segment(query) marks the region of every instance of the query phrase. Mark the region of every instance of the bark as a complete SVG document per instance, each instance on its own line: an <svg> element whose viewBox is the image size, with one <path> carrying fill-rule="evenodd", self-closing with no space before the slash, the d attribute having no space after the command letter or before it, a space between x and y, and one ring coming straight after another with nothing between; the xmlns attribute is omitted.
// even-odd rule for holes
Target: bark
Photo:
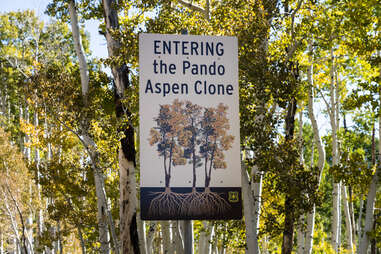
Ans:
<svg viewBox="0 0 381 254"><path fill-rule="evenodd" d="M118 244L111 214L108 208L106 193L104 187L104 176L100 167L99 166L99 154L97 150L95 142L93 141L88 132L89 124L89 119L85 117L81 121L81 131L82 141L88 152L91 160L91 165L94 172L94 178L96 190L97 202L97 206L98 210L97 213L100 247L100 253L108 254L110 250L109 243L109 235L108 226L110 227L112 236L114 252L119 254ZM71 21L72 34L77 56L80 64L81 81L82 93L84 106L86 109L88 102L88 96L89 80L86 61L84 55L78 25L77 13L74 0L69 0L69 9Z"/></svg>
<svg viewBox="0 0 381 254"><path fill-rule="evenodd" d="M8 200L5 193L3 189L1 189L3 197L3 200L7 215L8 215L11 223L11 227L13 231L15 243L15 249L17 249L20 244L20 241L18 227L15 217L11 210L9 206Z"/></svg>
<svg viewBox="0 0 381 254"><path fill-rule="evenodd" d="M360 243L358 250L358 254L366 254L369 246L369 242L370 240L368 234L368 233L372 231L374 222L374 208L376 197L377 186L379 179L380 170L380 166L378 166L376 172L372 178L371 185L370 185L366 203L365 222L362 232L363 233L361 238ZM380 124L381 122L381 117L380 119ZM380 138L381 136L381 131L380 133Z"/></svg>
<svg viewBox="0 0 381 254"><path fill-rule="evenodd" d="M183 221L181 226L183 227L183 232L184 232L183 236L184 244L184 253L187 254L193 254L194 247L193 228L193 224L192 220L185 220L187 221Z"/></svg>
<svg viewBox="0 0 381 254"><path fill-rule="evenodd" d="M347 194L347 190L346 186L342 185L342 189L344 208L346 229L346 248L348 252L349 253L353 253L353 245L352 226L351 217L349 209L348 199Z"/></svg>
<svg viewBox="0 0 381 254"><path fill-rule="evenodd" d="M169 222L167 221L163 221L162 220L161 225L163 240L163 254L169 254L174 253L170 250L171 248L171 241L170 237Z"/></svg>
<svg viewBox="0 0 381 254"><path fill-rule="evenodd" d="M82 94L84 99L85 104L87 104L87 98L89 87L89 83L88 68L82 45L82 42L79 30L78 22L77 13L75 5L75 0L70 0L69 3L69 10L71 22L71 26L73 38L76 54L78 58L81 81Z"/></svg>
<svg viewBox="0 0 381 254"><path fill-rule="evenodd" d="M181 223L179 221L175 221L174 220L172 229L173 231L173 244L175 248L176 254L179 254L184 253L183 237L182 236L180 226Z"/></svg>
<svg viewBox="0 0 381 254"><path fill-rule="evenodd" d="M319 181L318 185L320 186L321 179L323 170L325 163L325 151L320 137L319 130L315 116L314 112L313 95L313 88L314 84L313 79L313 72L312 57L313 53L312 48L312 40L309 43L310 56L309 60L311 64L309 65L308 70L307 76L309 85L308 94L308 113L311 123L313 130L314 143L318 151L318 163L319 177ZM305 243L304 254L311 254L312 252L313 240L315 217L316 208L314 204L312 211L307 215L307 226ZM313 162L313 158L311 161Z"/></svg>
<svg viewBox="0 0 381 254"><path fill-rule="evenodd" d="M4 247L3 234L1 230L0 231L0 254L4 254Z"/></svg>
<svg viewBox="0 0 381 254"><path fill-rule="evenodd" d="M297 254L303 254L305 249L305 233L302 226L304 222L304 216L302 216L299 218L299 222L297 228Z"/></svg>
<svg viewBox="0 0 381 254"><path fill-rule="evenodd" d="M147 246L146 241L146 237L145 222L140 219L140 212L137 212L137 222L138 226L139 242L139 246L141 253L142 254L147 254L147 250L146 248ZM140 208L139 209L140 211Z"/></svg>
<svg viewBox="0 0 381 254"><path fill-rule="evenodd" d="M8 191L9 195L14 203L14 205L18 213L21 224L22 230L22 235L21 242L22 246L19 246L23 249L22 250L21 252L26 254L30 253L27 248L27 238L25 232L26 234L26 228L23 216L19 206L17 202L13 196L11 191L9 188L9 186L6 186L6 187ZM30 247L30 244L29 245Z"/></svg>
<svg viewBox="0 0 381 254"><path fill-rule="evenodd" d="M121 140L121 145L119 153L120 187L120 230L121 252L132 254L140 253L136 217L136 190L135 167L135 157L134 128L130 125L122 130L126 136ZM106 28L105 33L109 57L115 57L119 56L120 42L112 36L112 31L119 31L119 24L115 0L102 0L103 6L103 11ZM115 64L110 67L114 78L115 90L116 114L119 119L125 115L129 116L130 112L124 107L123 102L125 89L129 87L128 69L126 64Z"/></svg>
<svg viewBox="0 0 381 254"><path fill-rule="evenodd" d="M81 247L82 253L82 254L86 254L86 250L85 243L83 236L82 231L80 227L81 226L77 226L78 233L80 240Z"/></svg>
<svg viewBox="0 0 381 254"><path fill-rule="evenodd" d="M348 186L348 197L349 211L351 220L352 230L352 245L355 245L356 241L355 240L356 238L357 226L354 213L354 209L352 199L353 201L352 191L352 187L350 186Z"/></svg>
<svg viewBox="0 0 381 254"><path fill-rule="evenodd" d="M208 222L204 221L203 224L203 229L200 233L198 249L198 253L203 254L210 254L211 248L210 242L212 234L213 234L213 226L212 222Z"/></svg>
<svg viewBox="0 0 381 254"><path fill-rule="evenodd" d="M251 253L255 254L260 253L259 248L257 236L257 231L259 220L259 211L256 215L256 209L255 205L261 201L259 200L256 202L251 191L250 182L248 174L245 165L242 165L241 177L242 181L242 189L243 199L244 211L246 231L246 247L247 245L246 253ZM260 204L257 205L259 210L260 205ZM253 169L254 171L254 166Z"/></svg>
<svg viewBox="0 0 381 254"><path fill-rule="evenodd" d="M258 234L260 222L260 217L262 201L262 188L263 172L260 172L257 165L252 166L252 171L251 178L252 180L251 189L254 200L254 249L254 253L260 253L260 251L258 241ZM256 156L255 154L252 156Z"/></svg>
<svg viewBox="0 0 381 254"><path fill-rule="evenodd" d="M294 235L293 235L295 219L295 215L294 214L295 208L293 204L293 201L291 197L287 196L285 202L285 218L283 234L282 250L282 254L291 254L292 250L293 242L294 238L293 240Z"/></svg>
<svg viewBox="0 0 381 254"><path fill-rule="evenodd" d="M297 228L297 248L298 246L297 252L298 254L302 254L304 253L305 243L305 233L303 229L304 219L305 221L304 215L303 215L299 218L299 222ZM298 133L300 145L299 143L300 158L300 162L304 165L303 140L303 112L301 109L299 112L299 135ZM300 107L302 108L302 104ZM312 152L312 156L313 158L313 154Z"/></svg>
<svg viewBox="0 0 381 254"><path fill-rule="evenodd" d="M39 169L40 165L40 152L38 148L35 149L34 159L36 164L37 172L37 196L40 204L43 204L42 198L41 196L40 173ZM37 212L37 235L41 237L44 229L43 211L40 206ZM34 126L37 128L39 124L39 117L37 112L35 112L34 115ZM35 244L37 249L40 248L38 238L36 238ZM36 107L37 109L37 104Z"/></svg>
<svg viewBox="0 0 381 254"><path fill-rule="evenodd" d="M155 234L156 227L156 223L154 222L149 222L149 224L148 228L146 244L147 244L146 248L147 250L147 254L152 254L153 252L153 241Z"/></svg>
<svg viewBox="0 0 381 254"><path fill-rule="evenodd" d="M362 235L359 246L358 251L359 254L366 254L368 248L369 242L369 238L368 234L372 229L374 222L374 207L376 198L376 194L379 180L381 172L380 166L381 162L381 158L378 158L378 163L376 171L372 178L367 197L365 217L365 222L364 227L362 231ZM379 126L381 126L381 114L379 114ZM379 140L381 140L381 128L379 128ZM381 77L381 64L379 67L379 77ZM379 147L378 151L381 152L381 142L379 142ZM381 87L379 92L381 95Z"/></svg>
<svg viewBox="0 0 381 254"><path fill-rule="evenodd" d="M294 225L296 220L295 216L295 212L294 201L292 197L288 194L287 194L284 207L285 211L285 217L283 233L282 250L282 254L291 254L293 245L294 235ZM294 123L297 104L296 106L296 99L292 98L288 106L288 110L286 118L286 135L285 140L292 140L294 135L294 128L295 124Z"/></svg>
<svg viewBox="0 0 381 254"><path fill-rule="evenodd" d="M357 253L359 253L358 249L359 249L362 233L362 220L363 212L363 208L364 202L363 197L361 194L360 201L359 213L358 222L358 228L357 237L358 245L356 246L357 248Z"/></svg>
<svg viewBox="0 0 381 254"><path fill-rule="evenodd" d="M330 74L331 78L330 91L331 95L330 98L330 107L327 108L329 113L331 127L332 129L332 158L333 156L332 166L338 165L339 159L338 149L337 132L339 127L337 123L338 116L337 114L336 106L334 106L338 104L337 98L338 94L337 86L335 86L335 78L334 80L335 66L333 48L331 48L331 67ZM333 182L333 200L332 223L332 234L331 243L335 252L338 252L339 246L340 224L340 201L341 197L340 186L340 182Z"/></svg>

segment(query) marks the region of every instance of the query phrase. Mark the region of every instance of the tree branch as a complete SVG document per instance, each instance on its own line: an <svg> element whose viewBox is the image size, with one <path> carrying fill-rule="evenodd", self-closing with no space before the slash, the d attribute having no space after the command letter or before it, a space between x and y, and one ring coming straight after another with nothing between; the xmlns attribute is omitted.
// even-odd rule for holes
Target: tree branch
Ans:
<svg viewBox="0 0 381 254"><path fill-rule="evenodd" d="M179 3L184 6L194 11L200 12L201 13L205 15L206 15L206 11L202 8L196 5L191 3L192 2L187 2L183 0L178 0L178 4Z"/></svg>

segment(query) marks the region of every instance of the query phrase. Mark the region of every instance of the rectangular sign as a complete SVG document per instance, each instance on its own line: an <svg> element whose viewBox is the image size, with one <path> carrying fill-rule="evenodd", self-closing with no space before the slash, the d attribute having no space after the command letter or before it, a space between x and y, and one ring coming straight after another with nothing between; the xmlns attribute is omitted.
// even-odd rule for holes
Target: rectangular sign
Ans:
<svg viewBox="0 0 381 254"><path fill-rule="evenodd" d="M139 34L140 98L140 146L141 216L143 220L224 219L240 219L242 215L239 115L239 102L237 37L150 34Z"/></svg>

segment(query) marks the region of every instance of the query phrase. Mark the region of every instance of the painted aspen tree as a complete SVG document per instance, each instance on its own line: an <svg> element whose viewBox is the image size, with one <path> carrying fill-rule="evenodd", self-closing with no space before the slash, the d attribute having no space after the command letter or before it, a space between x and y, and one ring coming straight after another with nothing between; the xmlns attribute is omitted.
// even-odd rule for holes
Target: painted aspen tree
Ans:
<svg viewBox="0 0 381 254"><path fill-rule="evenodd" d="M172 105L161 105L160 108L158 117L155 120L158 127L153 127L150 131L150 137L149 141L151 146L157 143L157 152L160 154L158 155L163 157L163 161L165 177L165 187L167 192L170 187L170 183L172 172L172 166L181 165L185 164L185 160L182 156L183 152L178 144L179 135L181 137L183 130L183 126L184 120L183 113L181 108L183 103L182 103L177 100L175 100Z"/></svg>
<svg viewBox="0 0 381 254"><path fill-rule="evenodd" d="M227 135L227 131L231 128L230 127L227 116L227 108L228 107L221 103L215 108L205 108L203 116L201 120L201 137L200 152L201 156L204 160L205 188L209 188L211 179L212 169L226 168L226 163L224 160L224 156L223 151L229 150L234 139L233 135Z"/></svg>
<svg viewBox="0 0 381 254"><path fill-rule="evenodd" d="M157 151L160 157L163 157L163 164L165 188L163 192L154 193L156 196L151 201L149 211L152 215L172 216L177 214L182 204L183 196L180 194L172 192L170 187L170 183L173 167L177 165L183 165L187 162L183 155L184 151L179 143L184 132L184 128L183 124L185 120L182 107L183 103L177 100L175 100L172 105L161 105L159 111L158 117L155 119L156 127L151 128L149 142L151 146L157 144Z"/></svg>
<svg viewBox="0 0 381 254"><path fill-rule="evenodd" d="M191 102L187 101L185 105L184 115L186 116L184 130L184 135L181 140L181 143L184 147L184 157L190 160L189 162L192 166L192 192L196 193L196 186L197 176L196 169L201 166L201 159L197 152L197 143L199 143L200 125L200 120L202 111L202 107Z"/></svg>

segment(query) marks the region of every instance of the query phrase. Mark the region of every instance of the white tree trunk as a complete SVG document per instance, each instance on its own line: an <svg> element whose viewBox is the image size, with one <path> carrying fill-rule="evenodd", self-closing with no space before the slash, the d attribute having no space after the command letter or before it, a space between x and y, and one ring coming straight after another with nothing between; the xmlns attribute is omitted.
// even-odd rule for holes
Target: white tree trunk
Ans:
<svg viewBox="0 0 381 254"><path fill-rule="evenodd" d="M369 244L369 238L367 233L371 231L373 227L374 221L374 208L376 197L377 188L379 180L379 176L381 173L381 157L378 158L378 163L376 171L372 178L368 193L366 205L365 222L364 227L362 231L362 234L358 250L358 254L366 254ZM379 126L381 126L381 114L379 114ZM379 140L381 140L381 128L379 128ZM381 77L381 64L379 67L379 77ZM381 150L381 142L379 142L379 153ZM379 92L381 96L381 87Z"/></svg>
<svg viewBox="0 0 381 254"><path fill-rule="evenodd" d="M202 223L203 227L200 231L200 233L198 245L198 252L199 254L203 254L207 251L205 251L207 243L206 240L208 234L207 230L207 226L208 226L206 221L203 221Z"/></svg>
<svg viewBox="0 0 381 254"><path fill-rule="evenodd" d="M115 229L111 215L111 214L108 208L106 193L104 187L104 177L103 173L99 167L99 155L97 151L96 145L88 133L88 119L81 119L81 129L82 141L90 156L93 172L94 170L94 176L96 191L98 213L97 213L100 247L100 253L105 254L110 253L108 225L110 227L112 236L114 251L115 253L119 253L119 245L116 236ZM74 0L69 0L69 10L71 21L72 34L76 52L79 61L81 78L81 85L84 105L87 106L88 102L87 98L89 86L89 79L87 65L85 58L80 35L76 8Z"/></svg>
<svg viewBox="0 0 381 254"><path fill-rule="evenodd" d="M167 221L163 221L159 224L161 224L161 228L163 240L163 254L169 254L174 253L170 250L171 248L171 244L170 233L169 222Z"/></svg>
<svg viewBox="0 0 381 254"><path fill-rule="evenodd" d="M40 152L38 148L35 148L34 160L35 160L37 171L37 194L38 200L40 204L43 204L42 195L41 197L41 192L40 177L41 177L39 169L40 165ZM41 237L44 230L44 225L43 210L39 206L37 213L37 235ZM35 128L38 128L39 122L39 117L37 112L35 112L34 115L34 124ZM37 239L36 241L36 248L41 247L39 246L39 242ZM37 109L37 104L36 107Z"/></svg>
<svg viewBox="0 0 381 254"><path fill-rule="evenodd" d="M120 230L121 252L130 254L139 253L139 243L136 222L136 204L137 200L136 195L135 158L133 126L129 125L125 131L129 131L127 132L124 144L122 141L119 154L119 163L120 179L123 174L123 177L129 180L124 182L120 180ZM108 53L109 57L118 57L119 55L121 45L119 39L114 38L112 31L118 31L119 27L117 11L115 8L116 2L115 0L102 0L104 17L106 28L105 35L107 43ZM128 77L129 74L127 65L113 64L111 68L115 83L115 86L118 103L123 104L122 99L124 99L124 93L129 84ZM123 153L123 150L128 151L128 155ZM120 107L125 111L127 108ZM117 115L118 118L122 117Z"/></svg>
<svg viewBox="0 0 381 254"><path fill-rule="evenodd" d="M76 52L79 62L79 67L81 79L81 83L82 93L85 102L87 102L87 96L89 87L89 83L88 68L82 44L82 42L79 30L78 22L77 13L75 5L75 0L69 0L69 10L71 22L71 26L74 43L75 48Z"/></svg>
<svg viewBox="0 0 381 254"><path fill-rule="evenodd" d="M352 228L351 217L349 209L348 199L347 194L347 190L346 186L342 185L342 189L344 209L345 218L346 228L346 241L347 241L346 245L348 253L353 253L353 243Z"/></svg>
<svg viewBox="0 0 381 254"><path fill-rule="evenodd" d="M4 254L4 249L3 234L1 230L0 229L0 254Z"/></svg>
<svg viewBox="0 0 381 254"><path fill-rule="evenodd" d="M211 250L211 245L210 243L213 232L213 226L212 222L209 222L203 221L203 229L200 233L198 249L198 253L201 254L210 254Z"/></svg>
<svg viewBox="0 0 381 254"><path fill-rule="evenodd" d="M249 178L246 168L247 167L242 163L241 172L242 186L242 190L244 210L245 221L246 231L246 240L247 246L246 253L251 254L255 254L259 253L259 248L257 240L257 233L256 235L257 227L257 222L254 215L255 207L254 205L255 203L251 190Z"/></svg>
<svg viewBox="0 0 381 254"><path fill-rule="evenodd" d="M155 235L156 223L154 222L149 222L148 230L146 240L146 244L147 254L152 254L153 252L153 240Z"/></svg>
<svg viewBox="0 0 381 254"><path fill-rule="evenodd" d="M314 86L312 57L313 53L312 48L312 40L309 44L310 52L310 64L308 68L307 79L308 77L308 82L310 86L308 90L308 113L311 123L313 129L314 143L317 148L318 152L318 159L319 181L319 187L321 180L322 173L325 163L325 151L320 137L319 130L315 116L314 112L313 95L313 86ZM312 254L313 239L315 218L316 209L314 205L312 211L307 216L307 226L305 243L304 254ZM313 161L313 153L312 155L312 163Z"/></svg>
<svg viewBox="0 0 381 254"><path fill-rule="evenodd" d="M357 248L357 250L359 250L360 240L361 242L362 230L362 220L363 212L363 208L364 202L363 197L361 194L360 201L360 206L359 210L358 225L357 237L358 245L356 246ZM359 251L356 252L359 253Z"/></svg>
<svg viewBox="0 0 381 254"><path fill-rule="evenodd" d="M5 193L1 187L1 192L3 197L4 207L5 205L6 212L9 218L11 223L11 227L14 235L15 245L15 250L19 250L20 240L18 226L14 213L12 212L8 202L8 199Z"/></svg>
<svg viewBox="0 0 381 254"><path fill-rule="evenodd" d="M379 179L378 175L380 174L380 165L378 165L375 173L372 179L367 198L366 206L365 221L364 227L362 231L362 234L358 251L359 254L366 254L369 244L369 238L368 234L371 230L372 232L374 221L374 208L376 197L377 186ZM380 133L380 138L381 136L381 131ZM381 123L381 118L380 121Z"/></svg>
<svg viewBox="0 0 381 254"><path fill-rule="evenodd" d="M329 113L331 129L332 129L332 155L333 159L332 162L332 166L336 166L339 161L338 147L337 132L339 127L337 122L338 117L336 107L338 103L337 98L338 93L337 86L335 86L335 81L334 77L335 73L335 60L333 51L332 47L330 52L331 56L331 67L330 74L331 78L330 91L330 105L327 109ZM333 185L333 195L332 228L332 234L331 243L334 250L338 252L339 248L340 234L340 211L341 189L341 184L334 182Z"/></svg>
<svg viewBox="0 0 381 254"><path fill-rule="evenodd" d="M146 241L146 237L145 222L140 219L140 212L137 212L137 220L138 228L139 240L140 254L147 254L147 250L146 248L147 246Z"/></svg>
<svg viewBox="0 0 381 254"><path fill-rule="evenodd" d="M260 222L260 217L262 201L262 188L263 172L259 171L257 166L255 164L252 169L252 173L251 178L253 182L251 185L252 189L251 195L254 195L254 215L253 213L254 219L254 237L253 235L254 243L254 251L253 253L257 254L261 253L260 252L258 241L258 233Z"/></svg>
<svg viewBox="0 0 381 254"><path fill-rule="evenodd" d="M299 219L299 225L297 227L297 254L304 254L305 244L305 232L303 230L304 216L301 216Z"/></svg>
<svg viewBox="0 0 381 254"><path fill-rule="evenodd" d="M176 254L184 253L183 237L182 236L180 226L180 222L178 221L174 221L173 224L172 229L173 235L172 240L173 238L173 246L174 244Z"/></svg>
<svg viewBox="0 0 381 254"><path fill-rule="evenodd" d="M303 227L304 221L305 219L303 214L298 220L297 231L297 252L298 254L302 254L304 253L305 243L305 232L303 231ZM304 165L304 161L303 144L303 111L302 109L303 105L300 105L301 110L299 112L299 131L298 136L300 144L299 143L300 159L300 163Z"/></svg>

